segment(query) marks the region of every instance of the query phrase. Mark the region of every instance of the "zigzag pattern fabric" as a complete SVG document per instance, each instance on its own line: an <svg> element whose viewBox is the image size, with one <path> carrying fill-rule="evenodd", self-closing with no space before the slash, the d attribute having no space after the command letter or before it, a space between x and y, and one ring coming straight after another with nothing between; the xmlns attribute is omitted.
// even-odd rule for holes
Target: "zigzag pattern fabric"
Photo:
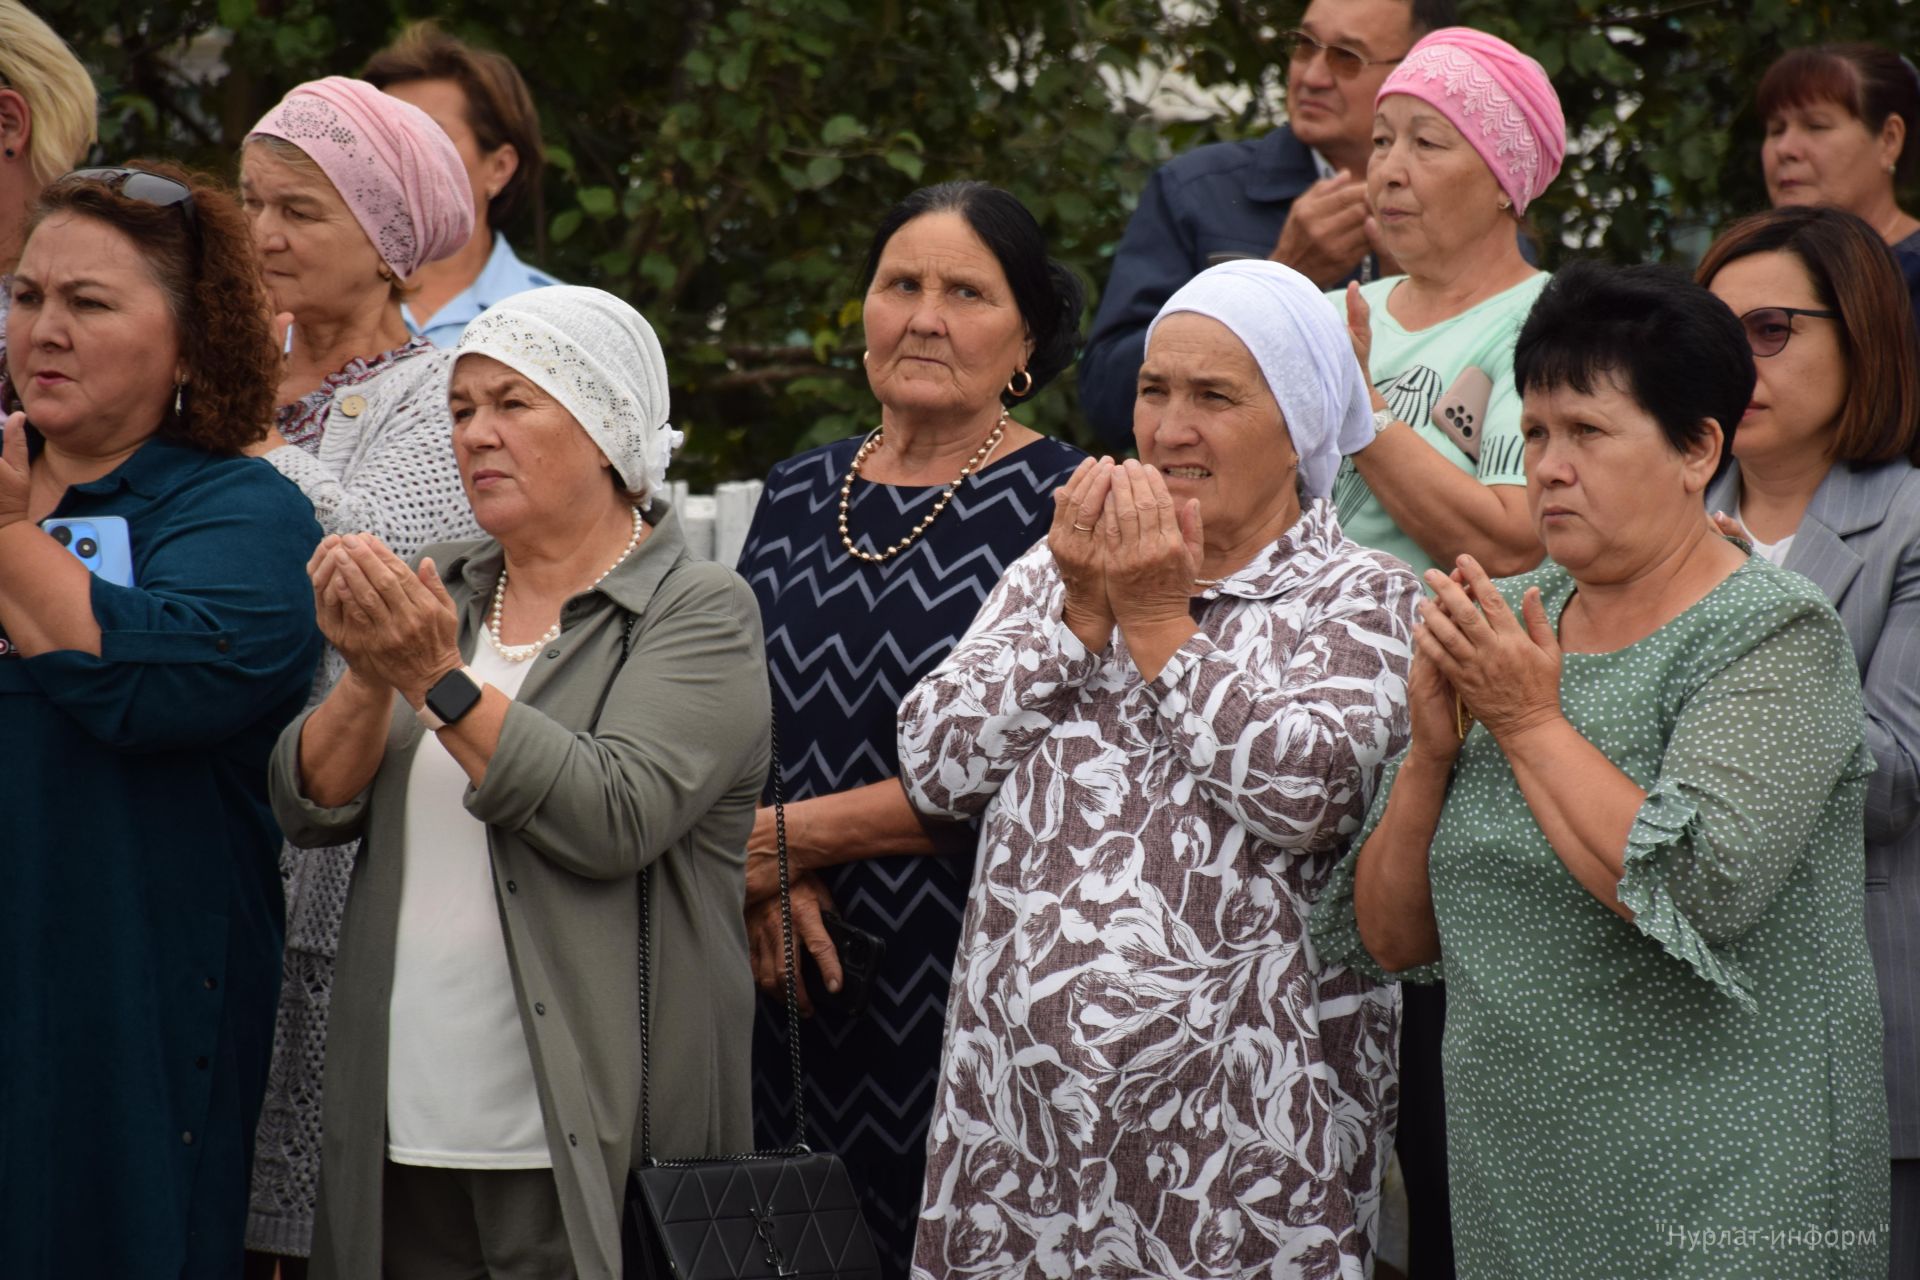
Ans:
<svg viewBox="0 0 1920 1280"><path fill-rule="evenodd" d="M852 438L797 456L772 470L737 566L761 602L787 800L796 801L898 776L898 705L918 680L946 657L1008 565L1045 535L1053 514L1052 494L1084 456L1071 446L1043 439L995 461L960 486L951 505L907 551L882 565L865 564L846 554L835 525L840 488L860 439ZM851 1021L818 1014L802 1028L810 1143L844 1157L888 1276L905 1276L910 1262L951 970L972 873L972 843L962 855L871 859L832 869L825 877L845 920L884 937L888 947L868 1011ZM766 1148L791 1139L792 1112L783 1016L777 1003L762 999L756 1021L754 1086L756 1142ZM914 528L945 487L902 487L855 481L848 522L857 546L880 551Z"/></svg>

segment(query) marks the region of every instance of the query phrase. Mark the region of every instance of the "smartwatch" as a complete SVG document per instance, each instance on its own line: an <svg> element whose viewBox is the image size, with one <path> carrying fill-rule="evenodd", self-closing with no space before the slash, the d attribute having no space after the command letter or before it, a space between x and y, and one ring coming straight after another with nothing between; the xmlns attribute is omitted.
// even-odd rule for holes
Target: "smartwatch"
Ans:
<svg viewBox="0 0 1920 1280"><path fill-rule="evenodd" d="M482 698L482 687L469 668L463 666L444 675L426 692L423 705L415 711L416 716L429 731L436 731L456 722L473 709Z"/></svg>

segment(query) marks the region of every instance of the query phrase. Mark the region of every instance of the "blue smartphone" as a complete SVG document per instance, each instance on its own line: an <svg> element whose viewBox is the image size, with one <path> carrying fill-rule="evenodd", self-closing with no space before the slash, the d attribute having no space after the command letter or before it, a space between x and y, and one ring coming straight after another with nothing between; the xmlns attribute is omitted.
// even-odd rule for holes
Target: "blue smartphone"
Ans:
<svg viewBox="0 0 1920 1280"><path fill-rule="evenodd" d="M45 519L40 526L96 575L116 585L130 587L135 584L128 526L124 518L113 516L97 516L81 519Z"/></svg>

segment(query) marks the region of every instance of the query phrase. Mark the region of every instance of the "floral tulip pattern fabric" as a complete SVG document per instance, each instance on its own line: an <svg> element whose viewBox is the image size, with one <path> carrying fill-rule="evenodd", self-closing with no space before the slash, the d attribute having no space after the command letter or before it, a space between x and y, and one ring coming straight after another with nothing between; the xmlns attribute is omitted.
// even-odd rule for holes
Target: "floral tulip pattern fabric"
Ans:
<svg viewBox="0 0 1920 1280"><path fill-rule="evenodd" d="M954 975L915 1260L916 1277L1216 1276L1363 1277L1369 1273L1396 1097L1397 988L1315 960L1305 934L1310 905L1364 815L1384 762L1407 742L1406 683L1417 582L1400 561L1353 545L1323 501L1242 570L1194 598L1198 632L1151 682L1143 682L1118 632L1102 654L1091 654L1061 622L1063 587L1044 542L1011 567L958 647L904 702L901 717L902 778L917 807L932 815L984 814L983 836Z"/></svg>

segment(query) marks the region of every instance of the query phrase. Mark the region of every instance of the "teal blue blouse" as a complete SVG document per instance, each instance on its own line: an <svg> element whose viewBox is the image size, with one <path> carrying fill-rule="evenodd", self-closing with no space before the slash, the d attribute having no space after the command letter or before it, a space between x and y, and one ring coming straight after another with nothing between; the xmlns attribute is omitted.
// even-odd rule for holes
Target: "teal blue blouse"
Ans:
<svg viewBox="0 0 1920 1280"><path fill-rule="evenodd" d="M279 974L282 906L277 864L280 839L266 801L266 763L279 731L302 708L320 650L305 564L321 535L306 498L263 461L220 457L155 438L103 479L70 488L54 513L60 517L121 516L129 522L136 588L93 580L92 605L103 635L99 657L67 650L0 662L0 973L0 1275L92 1274L128 1277L239 1276L247 1155L266 1074Z"/></svg>

